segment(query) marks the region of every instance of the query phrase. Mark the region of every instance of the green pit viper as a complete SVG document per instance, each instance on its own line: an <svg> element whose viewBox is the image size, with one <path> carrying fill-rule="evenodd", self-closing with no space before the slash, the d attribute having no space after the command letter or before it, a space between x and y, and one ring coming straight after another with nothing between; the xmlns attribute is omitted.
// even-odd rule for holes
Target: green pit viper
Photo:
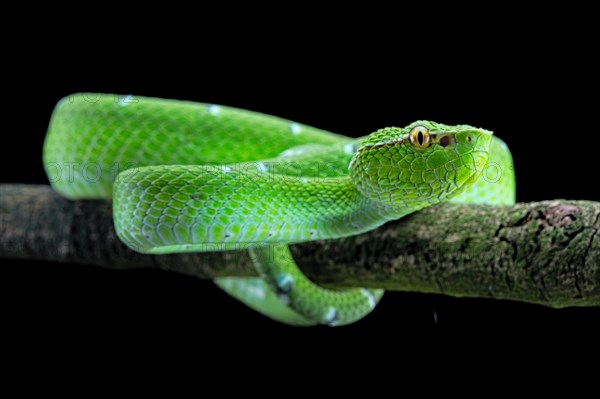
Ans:
<svg viewBox="0 0 600 399"><path fill-rule="evenodd" d="M198 251L249 250L260 278L225 277L214 280L219 287L248 306L276 320L293 325L345 325L357 321L372 311L383 294L383 290L359 288L332 291L318 286L304 276L291 257L288 244L356 235L429 206L445 201L507 205L515 202L515 182L511 155L506 145L489 131L465 125L452 126L426 121L417 121L403 128L387 127L357 140L276 117L224 106L173 100L105 94L80 93L61 99L53 112L44 146L44 166L53 188L69 199L113 199L114 224L118 237L134 251L151 254Z"/></svg>

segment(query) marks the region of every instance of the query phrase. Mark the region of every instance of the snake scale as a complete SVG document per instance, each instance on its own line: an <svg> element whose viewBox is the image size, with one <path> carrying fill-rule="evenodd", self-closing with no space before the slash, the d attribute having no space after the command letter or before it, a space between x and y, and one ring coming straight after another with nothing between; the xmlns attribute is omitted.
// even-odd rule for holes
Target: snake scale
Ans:
<svg viewBox="0 0 600 399"><path fill-rule="evenodd" d="M53 112L44 146L44 166L53 189L69 199L112 199L115 230L120 239L134 251L152 254L198 251L249 250L260 277L252 278L225 277L214 280L219 287L248 306L276 320L293 325L346 325L359 320L373 310L383 294L383 290L359 288L340 290L324 289L307 279L294 262L287 245L312 240L338 238L362 233L421 209L445 201L507 205L515 202L515 182L511 155L506 145L489 131L465 125L452 126L426 121L417 121L403 128L387 127L357 140L269 115L218 105L152 98L93 93L78 93L62 99Z"/></svg>

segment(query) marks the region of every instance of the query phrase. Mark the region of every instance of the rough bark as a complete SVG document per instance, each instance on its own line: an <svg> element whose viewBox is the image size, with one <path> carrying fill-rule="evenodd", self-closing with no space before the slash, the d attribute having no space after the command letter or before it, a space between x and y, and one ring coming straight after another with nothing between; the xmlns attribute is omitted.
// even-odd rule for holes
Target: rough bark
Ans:
<svg viewBox="0 0 600 399"><path fill-rule="evenodd" d="M319 241L291 246L294 257L304 272L316 282L334 287L380 287L393 290L438 293L457 296L505 298L554 306L600 306L600 202L555 200L531 203L521 203L511 207L471 206L444 204L429 208L365 234L336 240ZM245 251L163 255L141 255L130 250L119 241L113 229L110 203L106 201L71 201L60 197L46 186L0 184L0 258L40 259L61 262L88 264L118 269L153 267L187 274L202 278L255 275L252 264Z"/></svg>

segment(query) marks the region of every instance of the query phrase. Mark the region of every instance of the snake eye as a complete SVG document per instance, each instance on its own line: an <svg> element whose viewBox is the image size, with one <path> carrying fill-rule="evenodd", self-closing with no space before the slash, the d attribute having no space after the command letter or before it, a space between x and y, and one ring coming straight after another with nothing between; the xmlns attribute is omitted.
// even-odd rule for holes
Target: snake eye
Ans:
<svg viewBox="0 0 600 399"><path fill-rule="evenodd" d="M422 149L427 148L430 144L431 140L429 130L423 126L415 126L410 130L409 134L409 138L410 142L414 147Z"/></svg>

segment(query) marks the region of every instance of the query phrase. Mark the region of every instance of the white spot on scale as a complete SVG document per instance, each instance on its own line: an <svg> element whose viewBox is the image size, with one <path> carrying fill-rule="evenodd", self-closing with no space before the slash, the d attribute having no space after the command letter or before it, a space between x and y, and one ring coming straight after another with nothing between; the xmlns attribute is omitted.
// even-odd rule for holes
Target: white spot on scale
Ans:
<svg viewBox="0 0 600 399"><path fill-rule="evenodd" d="M289 289L294 280L292 276L288 274L282 274L277 277L276 282L277 286L280 288L285 289Z"/></svg>
<svg viewBox="0 0 600 399"><path fill-rule="evenodd" d="M325 320L328 324L333 325L334 325L335 321L335 319L337 316L337 312L336 308L332 307L329 307L326 314L325 315Z"/></svg>
<svg viewBox="0 0 600 399"><path fill-rule="evenodd" d="M303 154L305 151L304 149L296 149L292 148L284 151L278 156L281 157L288 157L292 156L299 155Z"/></svg>
<svg viewBox="0 0 600 399"><path fill-rule="evenodd" d="M260 172L264 172L268 171L268 168L266 164L261 162L259 162L258 164L257 162L257 167Z"/></svg>
<svg viewBox="0 0 600 399"><path fill-rule="evenodd" d="M308 179L303 177L302 177L298 180L302 183L307 183L308 181Z"/></svg>
<svg viewBox="0 0 600 399"><path fill-rule="evenodd" d="M217 105L210 105L208 109L208 111L211 115L215 116L218 115L221 109L222 108Z"/></svg>
<svg viewBox="0 0 600 399"><path fill-rule="evenodd" d="M233 171L232 170L232 168L227 166L223 166L221 167L222 171L227 172Z"/></svg>
<svg viewBox="0 0 600 399"><path fill-rule="evenodd" d="M376 305L376 301L374 297L371 292L366 289L362 288L361 291L361 292L367 299L369 303L370 308L373 309Z"/></svg>
<svg viewBox="0 0 600 399"><path fill-rule="evenodd" d="M128 96L125 96L118 101L119 106L126 106L132 103L133 103L137 102L137 98L136 100L135 97L131 95L126 95Z"/></svg>
<svg viewBox="0 0 600 399"><path fill-rule="evenodd" d="M292 123L289 128L290 128L291 133L295 135L299 134L302 129L300 125L296 123Z"/></svg>
<svg viewBox="0 0 600 399"><path fill-rule="evenodd" d="M264 299L265 295L265 291L263 287L257 286L251 286L247 288L247 293L252 296L259 299Z"/></svg>
<svg viewBox="0 0 600 399"><path fill-rule="evenodd" d="M344 151L345 153L350 155L354 154L355 150L355 146L354 145L349 143L344 145Z"/></svg>

